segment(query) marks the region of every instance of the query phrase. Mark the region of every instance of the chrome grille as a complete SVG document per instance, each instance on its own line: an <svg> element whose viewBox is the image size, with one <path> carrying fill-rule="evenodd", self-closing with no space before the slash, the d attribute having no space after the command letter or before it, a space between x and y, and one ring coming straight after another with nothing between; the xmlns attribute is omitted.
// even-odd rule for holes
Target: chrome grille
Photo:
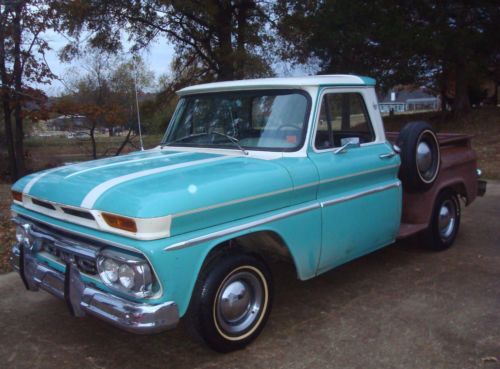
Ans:
<svg viewBox="0 0 500 369"><path fill-rule="evenodd" d="M45 226L40 225L30 221L30 235L33 239L34 251L39 252L42 257L48 255L54 260L63 264L70 262L75 262L82 273L93 275L97 275L97 270L96 261L97 255L102 247L101 245L94 245L79 239L71 238L58 231ZM23 219L23 223L28 222Z"/></svg>
<svg viewBox="0 0 500 369"><path fill-rule="evenodd" d="M55 259L59 262L63 263L75 261L80 271L86 274L93 275L97 274L96 260L83 257L77 255L55 246L48 241L44 241L41 247L40 252L44 252L51 255Z"/></svg>

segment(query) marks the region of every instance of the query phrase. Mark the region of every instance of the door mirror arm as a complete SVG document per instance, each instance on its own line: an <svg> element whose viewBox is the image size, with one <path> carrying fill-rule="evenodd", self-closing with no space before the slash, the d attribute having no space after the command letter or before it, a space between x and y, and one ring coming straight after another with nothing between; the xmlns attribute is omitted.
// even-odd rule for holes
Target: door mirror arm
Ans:
<svg viewBox="0 0 500 369"><path fill-rule="evenodd" d="M360 143L358 142L349 142L338 148L337 147L334 151L333 149L333 154L336 155L344 153L348 151L348 149L352 148L356 148L360 147Z"/></svg>

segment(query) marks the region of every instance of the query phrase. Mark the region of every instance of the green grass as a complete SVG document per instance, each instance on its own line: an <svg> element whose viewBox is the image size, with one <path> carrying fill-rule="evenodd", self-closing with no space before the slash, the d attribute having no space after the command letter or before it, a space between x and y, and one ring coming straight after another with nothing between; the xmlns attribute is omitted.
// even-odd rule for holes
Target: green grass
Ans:
<svg viewBox="0 0 500 369"><path fill-rule="evenodd" d="M25 144L27 159L27 166L30 171L36 171L61 165L68 162L92 160L92 148L90 138L78 139L74 138L70 139L63 137L32 137L25 140ZM124 138L120 136L108 137L110 136L98 136L96 140L97 154L98 158L106 156L113 156L120 146ZM158 145L162 137L161 135L143 136L144 146L147 149L152 148ZM138 137L133 137L133 145L127 145L121 154L139 149L139 141Z"/></svg>

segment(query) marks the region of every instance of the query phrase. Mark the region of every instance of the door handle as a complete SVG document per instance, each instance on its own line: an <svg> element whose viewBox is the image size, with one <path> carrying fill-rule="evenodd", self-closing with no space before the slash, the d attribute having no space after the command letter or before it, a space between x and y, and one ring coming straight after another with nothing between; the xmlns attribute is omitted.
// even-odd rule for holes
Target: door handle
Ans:
<svg viewBox="0 0 500 369"><path fill-rule="evenodd" d="M398 155L394 152L389 152L391 153L387 153L379 155L379 158L382 159L389 159L395 156L396 155Z"/></svg>

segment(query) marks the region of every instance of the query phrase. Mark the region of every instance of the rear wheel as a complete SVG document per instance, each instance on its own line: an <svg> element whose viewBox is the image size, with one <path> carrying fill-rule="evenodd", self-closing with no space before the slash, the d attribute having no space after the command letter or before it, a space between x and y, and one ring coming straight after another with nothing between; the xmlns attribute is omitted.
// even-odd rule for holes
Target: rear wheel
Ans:
<svg viewBox="0 0 500 369"><path fill-rule="evenodd" d="M437 251L448 249L454 242L459 229L460 221L460 203L456 194L451 190L443 190L438 196L436 200L429 228L422 234L422 240L425 244L427 248Z"/></svg>
<svg viewBox="0 0 500 369"><path fill-rule="evenodd" d="M259 259L253 256L245 254L234 254L219 258L209 264L198 282L193 295L187 319L191 329L213 349L220 352L227 352L243 348L251 342L259 335L267 320L271 309L272 299L272 286L271 275L266 265Z"/></svg>

